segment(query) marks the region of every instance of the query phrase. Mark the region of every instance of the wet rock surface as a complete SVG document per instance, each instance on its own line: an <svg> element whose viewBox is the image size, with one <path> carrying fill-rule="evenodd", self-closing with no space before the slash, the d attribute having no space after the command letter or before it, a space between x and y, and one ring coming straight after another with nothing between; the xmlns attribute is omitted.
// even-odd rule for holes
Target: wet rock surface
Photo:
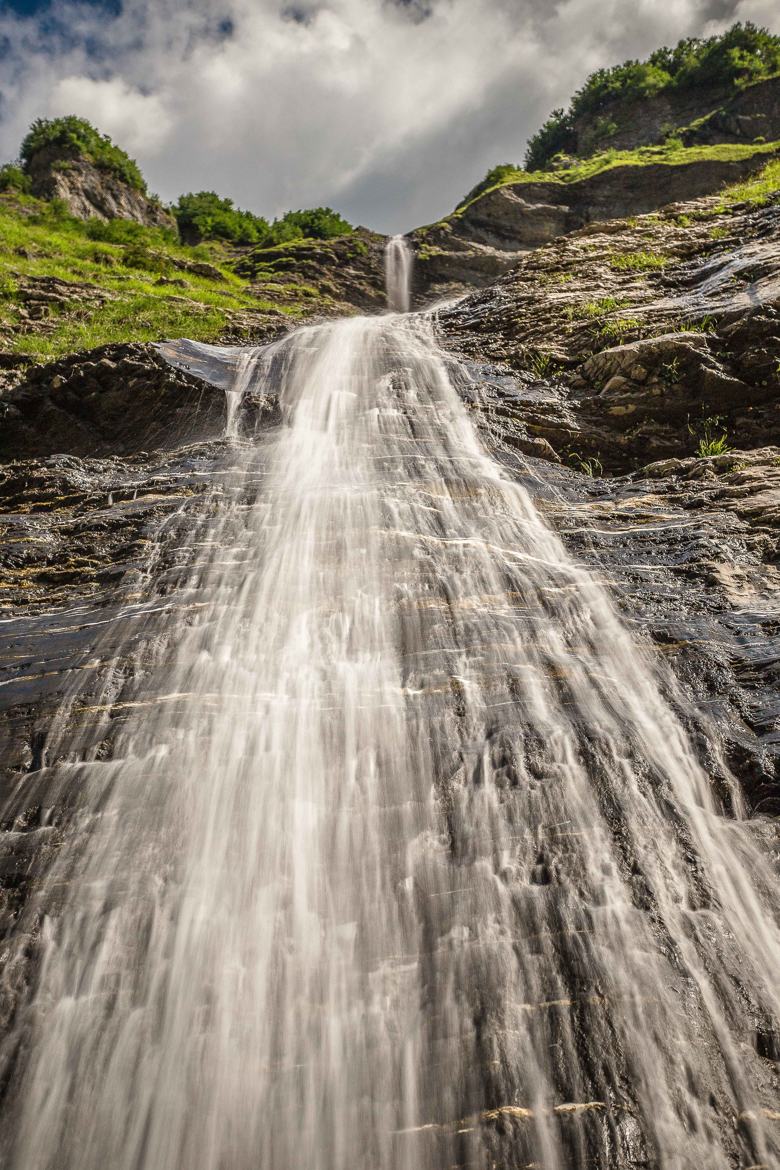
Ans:
<svg viewBox="0 0 780 1170"><path fill-rule="evenodd" d="M472 373L463 393L483 440L510 475L525 484L567 546L601 578L636 635L654 644L672 701L691 732L725 813L747 816L752 832L775 849L780 800L780 451L777 420L778 298L777 209L741 210L729 217L714 215L712 202L700 201L657 216L585 229L536 252L496 284L438 312L441 337ZM180 589L184 569L198 553L202 521L231 475L230 443L223 437L227 420L226 391L239 384L247 350L180 343L111 347L33 370L4 394L0 479L0 615L4 663L0 680L0 792L8 815L0 833L0 931L13 932L38 873L48 864L80 782L77 756L60 768L55 743L101 742L104 759L131 706L186 702L184 694L156 694L144 681L148 656L168 653L156 631L192 622L202 599ZM262 477L262 443L281 422L272 392L264 402L246 400L236 430L260 443L257 474ZM0 1011L13 1012L14 990L30 980L37 950L34 934L7 973ZM699 419L722 415L732 450L703 458L696 455ZM631 1167L648 1161L643 1140L627 1114L614 1163ZM561 1125L603 1126L597 1101L586 1116L564 1115ZM662 265L624 269L615 258L660 255ZM524 1123L499 1111L492 1118L500 1158L503 1129ZM616 338L607 323L632 321ZM736 801L728 773L740 781ZM602 301L595 315L583 307Z"/></svg>
<svg viewBox="0 0 780 1170"><path fill-rule="evenodd" d="M780 209L773 206L719 211L715 198L667 207L663 213L589 226L523 258L513 270L490 286L439 312L440 325L450 344L462 355L495 365L495 377L485 385L474 409L489 415L508 443L578 466L592 460L591 471L626 472L658 459L691 455L708 435L726 435L728 444L748 449L777 441L780 431L778 368L780 361Z"/></svg>
<svg viewBox="0 0 780 1170"><path fill-rule="evenodd" d="M210 383L170 366L152 346L130 344L104 347L86 354L77 354L43 367L32 367L20 383L0 397L0 459L17 459L26 455L43 456L65 453L78 456L121 454L172 446L219 436L225 427L225 394Z"/></svg>

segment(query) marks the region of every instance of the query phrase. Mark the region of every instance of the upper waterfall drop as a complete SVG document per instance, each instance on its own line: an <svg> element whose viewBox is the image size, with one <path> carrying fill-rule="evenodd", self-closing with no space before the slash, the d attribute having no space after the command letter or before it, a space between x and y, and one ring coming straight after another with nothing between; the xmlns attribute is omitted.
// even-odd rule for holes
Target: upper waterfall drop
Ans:
<svg viewBox="0 0 780 1170"><path fill-rule="evenodd" d="M406 313L410 310L411 296L411 281L413 262L413 254L410 244L404 235L395 235L388 240L385 250L385 267L386 289L388 308L394 312Z"/></svg>

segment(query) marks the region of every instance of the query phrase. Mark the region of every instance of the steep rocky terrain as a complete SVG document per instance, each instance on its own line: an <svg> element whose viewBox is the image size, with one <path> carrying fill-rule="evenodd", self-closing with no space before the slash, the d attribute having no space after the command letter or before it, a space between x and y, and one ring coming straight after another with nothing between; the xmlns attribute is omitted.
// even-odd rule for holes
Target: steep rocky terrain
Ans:
<svg viewBox="0 0 780 1170"><path fill-rule="evenodd" d="M736 774L754 833L772 841L780 814L780 217L778 146L751 139L777 137L775 81L724 99L713 90L706 118L657 103L642 107L615 143L629 153L495 184L465 202L448 219L414 233L416 304L460 294L435 312L441 342L473 375L466 399L482 438L510 475L526 485L562 538L602 578L633 629L653 642L683 689L675 697L726 810L732 800L725 773ZM185 625L199 599L176 594L175 581L192 556L198 520L230 467L226 391L240 379L245 345L266 343L307 319L383 309L383 237L363 229L337 239L293 241L270 248L214 244L198 251L159 237L104 239L57 217L39 198L6 194L0 200L0 617L4 634L0 684L0 799L11 811L0 835L0 932L13 929L31 882L58 842L58 825L73 798L73 785L54 786L50 737L58 718L93 738L126 717L126 682L144 675L143 653L155 615L173 609ZM162 225L146 195L121 190L89 161L47 170L42 161L35 192L66 199L78 216ZM272 387L267 394L244 397L235 422L239 441L256 443L261 476L264 443L281 421ZM687 148L640 147L671 116L688 122ZM12 1010L15 988L29 979L36 945L5 976L3 1010ZM705 721L716 722L724 755L716 757L701 730ZM147 694L132 702L176 704L182 696ZM183 336L214 344L211 351L182 340Z"/></svg>
<svg viewBox="0 0 780 1170"><path fill-rule="evenodd" d="M512 272L439 314L447 338L464 353L501 362L519 374L530 393L524 427L534 452L565 460L592 458L609 471L627 471L655 459L688 455L713 426L734 445L752 449L780 437L778 370L780 362L780 209L775 205L756 207L746 203L719 209L717 197L672 206L632 221L613 220L583 228L524 257ZM502 411L499 394L484 407ZM518 428L514 442L525 441Z"/></svg>
<svg viewBox="0 0 780 1170"><path fill-rule="evenodd" d="M417 251L416 292L419 299L430 299L490 281L516 264L518 252L529 251L593 223L645 214L667 205L712 193L762 170L780 147L761 145L743 148L713 148L703 151L657 148L634 154L604 156L600 168L593 171L582 165L546 176L519 175L484 191L439 223L416 231L413 236Z"/></svg>
<svg viewBox="0 0 780 1170"><path fill-rule="evenodd" d="M436 314L443 341L472 371L469 405L486 442L510 471L528 485L566 540L606 578L628 618L654 640L686 686L691 726L706 713L716 716L750 808L762 813L779 811L777 666L778 532L780 525L780 258L777 205L727 204L712 196L634 219L591 224L523 257L514 271ZM141 580L148 606L149 568L189 555L178 530L224 462L225 390L240 369L241 349L205 350L181 344L157 349L147 346L113 347L36 370L4 395L2 564L11 652L1 700L11 745L4 757L7 785L17 786L28 768L37 778L50 714L87 660L99 686L106 624L117 626L109 648L121 642L123 615ZM258 440L279 421L273 397L245 401L237 426ZM26 873L26 843L15 834L9 872ZM164 571L151 592L164 588Z"/></svg>
<svg viewBox="0 0 780 1170"><path fill-rule="evenodd" d="M50 148L37 152L30 161L29 168L32 195L46 200L59 199L66 205L72 214L81 219L95 218L99 220L126 219L152 227L174 228L175 224L172 216L160 203L108 171L97 167L91 160L77 155L63 159L61 151Z"/></svg>
<svg viewBox="0 0 780 1170"><path fill-rule="evenodd" d="M686 145L705 143L752 143L760 138L770 141L780 138L780 78L771 77L739 89L721 82L681 89L666 89L655 95L617 101L596 112L580 115L574 122L574 153L582 158L605 146L604 128L607 123L610 129L606 141L611 148L618 150L629 149L661 142L671 132L679 133Z"/></svg>

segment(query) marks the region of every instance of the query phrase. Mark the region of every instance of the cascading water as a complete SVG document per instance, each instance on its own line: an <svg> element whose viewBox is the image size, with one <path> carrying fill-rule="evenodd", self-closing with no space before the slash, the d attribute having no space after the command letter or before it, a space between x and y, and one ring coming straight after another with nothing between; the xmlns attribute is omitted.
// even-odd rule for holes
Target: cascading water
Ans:
<svg viewBox="0 0 780 1170"><path fill-rule="evenodd" d="M410 245L404 236L398 235L388 241L385 251L385 277L388 307L391 311L405 313L409 311L411 300L411 283L413 255Z"/></svg>
<svg viewBox="0 0 780 1170"><path fill-rule="evenodd" d="M5 1166L19 1170L442 1170L455 1167L726 1169L777 1165L774 1065L756 1051L755 1034L777 1037L779 938L772 902L773 874L741 821L725 817L642 648L627 634L599 583L569 558L524 489L507 481L479 444L455 386L464 373L438 350L429 318L387 316L309 327L257 353L244 385L279 390L283 423L263 446L235 440L232 468L187 536L198 555L178 583L178 596L191 602L189 625L170 615L149 628L144 665L122 694L123 717L107 752L108 714L79 762L52 738L79 805L36 900L43 947L33 996L16 1022L17 1056L5 1119Z"/></svg>

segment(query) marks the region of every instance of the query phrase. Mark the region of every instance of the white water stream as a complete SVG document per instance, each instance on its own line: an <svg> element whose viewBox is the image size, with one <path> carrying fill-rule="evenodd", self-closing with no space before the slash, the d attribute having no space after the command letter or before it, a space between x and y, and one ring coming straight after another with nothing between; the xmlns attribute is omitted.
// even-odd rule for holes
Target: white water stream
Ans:
<svg viewBox="0 0 780 1170"><path fill-rule="evenodd" d="M508 481L482 448L456 389L460 370L440 352L427 317L386 315L306 328L262 351L241 372L244 386L279 390L284 421L267 444L235 443L233 472L190 537L199 550L181 593L199 600L198 618L160 628L142 673L160 701L128 709L108 760L95 748L78 772L81 806L37 895L44 945L35 996L17 1024L26 1054L5 1120L9 1170L409 1170L652 1167L674 1170L776 1167L779 1154L771 1062L756 1052L755 1035L778 1035L780 949L773 875L741 822L725 818L677 718L662 697L649 653L628 635L603 588L569 557L524 490ZM408 304L405 268L391 242L390 304Z"/></svg>
<svg viewBox="0 0 780 1170"><path fill-rule="evenodd" d="M413 252L404 236L394 236L388 241L385 251L385 276L388 308L393 312L405 313L409 311L411 302L411 287L413 263Z"/></svg>

